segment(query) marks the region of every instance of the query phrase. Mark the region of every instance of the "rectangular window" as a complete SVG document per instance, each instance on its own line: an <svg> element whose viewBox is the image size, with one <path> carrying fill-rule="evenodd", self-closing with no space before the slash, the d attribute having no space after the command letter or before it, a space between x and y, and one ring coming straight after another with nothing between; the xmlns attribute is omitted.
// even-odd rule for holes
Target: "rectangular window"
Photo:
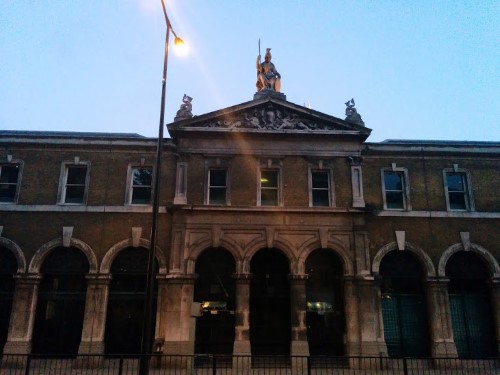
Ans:
<svg viewBox="0 0 500 375"><path fill-rule="evenodd" d="M208 203L212 205L225 205L227 202L227 169L210 169L208 177Z"/></svg>
<svg viewBox="0 0 500 375"><path fill-rule="evenodd" d="M262 170L260 177L260 206L275 206L279 205L279 170Z"/></svg>
<svg viewBox="0 0 500 375"><path fill-rule="evenodd" d="M330 207L330 175L328 171L311 171L311 205L316 207Z"/></svg>
<svg viewBox="0 0 500 375"><path fill-rule="evenodd" d="M130 204L151 204L152 188L152 181L153 167L132 167L131 172L131 180Z"/></svg>
<svg viewBox="0 0 500 375"><path fill-rule="evenodd" d="M383 187L384 209L405 209L409 208L407 203L408 199L407 194L407 178L405 170L383 170L382 174L383 182Z"/></svg>
<svg viewBox="0 0 500 375"><path fill-rule="evenodd" d="M467 177L466 173L460 172L445 172L445 187L447 196L448 210L470 210L470 202L468 190Z"/></svg>
<svg viewBox="0 0 500 375"><path fill-rule="evenodd" d="M18 189L19 178L20 164L0 164L0 203L15 203Z"/></svg>
<svg viewBox="0 0 500 375"><path fill-rule="evenodd" d="M65 182L63 203L72 204L83 204L85 200L86 185L87 177L87 165L66 165L66 177Z"/></svg>

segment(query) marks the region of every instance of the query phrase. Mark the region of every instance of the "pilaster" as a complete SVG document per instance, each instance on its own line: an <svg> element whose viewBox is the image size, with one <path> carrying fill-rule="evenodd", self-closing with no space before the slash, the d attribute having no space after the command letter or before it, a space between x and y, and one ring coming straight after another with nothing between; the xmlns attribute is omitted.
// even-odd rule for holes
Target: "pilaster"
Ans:
<svg viewBox="0 0 500 375"><path fill-rule="evenodd" d="M306 308L306 282L309 275L301 274L294 274L289 275L290 283L291 319L291 347L290 354L293 356L309 356L309 347L307 339Z"/></svg>
<svg viewBox="0 0 500 375"><path fill-rule="evenodd" d="M251 355L250 332L250 283L252 274L246 273L244 274L234 274L233 277L235 279L236 289L235 314L235 339L233 349L233 355Z"/></svg>
<svg viewBox="0 0 500 375"><path fill-rule="evenodd" d="M497 353L500 353L500 278L495 278L492 283L491 290L491 301L492 305L495 324L495 328L497 348Z"/></svg>

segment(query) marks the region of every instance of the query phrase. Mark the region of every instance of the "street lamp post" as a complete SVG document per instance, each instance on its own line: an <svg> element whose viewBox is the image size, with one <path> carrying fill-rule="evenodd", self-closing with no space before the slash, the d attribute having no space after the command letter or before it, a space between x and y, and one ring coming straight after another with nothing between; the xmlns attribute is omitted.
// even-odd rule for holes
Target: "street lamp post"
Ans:
<svg viewBox="0 0 500 375"><path fill-rule="evenodd" d="M166 24L166 31L162 82L161 105L156 155L155 166L153 176L153 190L152 221L150 247L148 254L148 260L146 290L143 323L142 328L141 355L139 375L147 375L149 371L150 357L152 349L153 312L154 298L155 260L155 252L157 240L158 219L159 205L161 164L163 147L164 121L166 86L168 55L170 30L174 34L175 38L174 45L183 44L183 41L177 36L172 27L166 12L164 0L161 0L162 7Z"/></svg>

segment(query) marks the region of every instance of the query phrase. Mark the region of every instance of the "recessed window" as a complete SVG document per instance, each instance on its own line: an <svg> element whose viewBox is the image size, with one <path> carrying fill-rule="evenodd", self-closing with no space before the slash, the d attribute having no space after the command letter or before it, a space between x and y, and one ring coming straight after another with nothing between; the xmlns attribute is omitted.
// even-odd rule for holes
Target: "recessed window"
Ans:
<svg viewBox="0 0 500 375"><path fill-rule="evenodd" d="M468 175L465 171L461 171L445 170L444 173L445 191L448 210L472 210L472 199L471 199Z"/></svg>
<svg viewBox="0 0 500 375"><path fill-rule="evenodd" d="M0 164L0 203L15 203L16 201L20 176L20 164Z"/></svg>
<svg viewBox="0 0 500 375"><path fill-rule="evenodd" d="M212 205L225 205L227 201L227 169L210 169L208 172L208 203Z"/></svg>
<svg viewBox="0 0 500 375"><path fill-rule="evenodd" d="M382 185L384 205L384 209L392 210L390 209L399 210L410 209L409 198L408 177L406 169L399 168L397 169L386 169L382 170Z"/></svg>
<svg viewBox="0 0 500 375"><path fill-rule="evenodd" d="M64 203L82 204L84 201L86 185L87 166L72 165L67 167L65 190Z"/></svg>
<svg viewBox="0 0 500 375"><path fill-rule="evenodd" d="M330 207L330 175L329 171L311 171L311 206L324 207Z"/></svg>
<svg viewBox="0 0 500 375"><path fill-rule="evenodd" d="M275 206L279 205L279 170L261 170L260 179L260 206Z"/></svg>
<svg viewBox="0 0 500 375"><path fill-rule="evenodd" d="M130 204L151 204L152 188L152 181L153 167L132 167L131 170L130 200Z"/></svg>

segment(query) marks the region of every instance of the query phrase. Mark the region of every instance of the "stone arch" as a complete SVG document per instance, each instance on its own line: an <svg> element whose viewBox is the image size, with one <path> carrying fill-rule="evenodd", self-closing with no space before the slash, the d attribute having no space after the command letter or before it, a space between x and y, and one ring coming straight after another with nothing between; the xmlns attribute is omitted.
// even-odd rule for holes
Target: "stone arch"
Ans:
<svg viewBox="0 0 500 375"><path fill-rule="evenodd" d="M124 249L129 247L133 247L132 237L122 241L112 246L106 253L101 263L100 269L100 273L105 274L109 274L111 266L118 253ZM156 259L158 261L159 269L159 274L167 274L167 262L164 254L157 245L155 253ZM150 241L142 238L139 241L139 247L147 251L150 247Z"/></svg>
<svg viewBox="0 0 500 375"><path fill-rule="evenodd" d="M7 248L12 252L16 259L18 264L17 273L24 273L26 270L26 260L22 251L20 247L14 242L4 237L0 237L0 246Z"/></svg>
<svg viewBox="0 0 500 375"><path fill-rule="evenodd" d="M405 251L409 251L413 253L421 263L424 268L425 273L428 278L436 276L435 268L433 263L431 259L424 250L408 242L405 242ZM398 250L397 242L390 242L381 248L377 253L373 259L372 266L372 273L378 275L380 267L381 262L384 256L391 251Z"/></svg>
<svg viewBox="0 0 500 375"><path fill-rule="evenodd" d="M470 251L474 252L480 256L480 258L484 260L487 266L490 271L490 277L495 278L500 278L500 268L498 263L492 254L488 251L482 247L476 244L470 243ZM446 277L445 273L446 269L446 265L449 260L455 253L460 251L465 250L461 243L458 243L451 246L444 251L439 261L438 269L438 273L439 277Z"/></svg>
<svg viewBox="0 0 500 375"><path fill-rule="evenodd" d="M284 242L276 239L273 243L273 247L282 252L288 260L290 265L290 274L297 274L297 267L298 263L293 250ZM250 263L252 258L256 253L262 249L268 248L266 240L261 240L263 241L254 242L252 246L248 248L244 256L243 261L242 273L250 273Z"/></svg>
<svg viewBox="0 0 500 375"><path fill-rule="evenodd" d="M328 247L323 250L332 252L339 257L342 263L344 272L344 276L349 276L354 275L354 269L352 261L349 257L349 253L344 246L340 241L332 240L333 241L328 241L327 246ZM301 250L299 259L298 260L298 274L304 274L305 270L305 263L309 255L314 251L318 249L323 249L319 241L315 241L310 243L305 247Z"/></svg>
<svg viewBox="0 0 500 375"><path fill-rule="evenodd" d="M57 238L52 240L45 244L36 251L31 261L28 269L29 273L39 273L44 260L50 253L54 249L59 247L63 247L63 242L62 238ZM84 242L75 238L71 238L70 242L70 246L78 249L82 251L85 255L89 263L89 274L95 274L98 270L98 266L97 259L94 252L90 246Z"/></svg>
<svg viewBox="0 0 500 375"><path fill-rule="evenodd" d="M206 250L214 247L212 241L204 241L203 243L197 244L197 246L191 250L187 259L186 260L186 273L190 274L194 273L194 269L196 261L200 255L202 253ZM235 273L241 273L243 260L241 256L242 252L241 249L236 248L232 242L221 239L218 248L221 248L227 251L233 256L235 263L236 268Z"/></svg>

